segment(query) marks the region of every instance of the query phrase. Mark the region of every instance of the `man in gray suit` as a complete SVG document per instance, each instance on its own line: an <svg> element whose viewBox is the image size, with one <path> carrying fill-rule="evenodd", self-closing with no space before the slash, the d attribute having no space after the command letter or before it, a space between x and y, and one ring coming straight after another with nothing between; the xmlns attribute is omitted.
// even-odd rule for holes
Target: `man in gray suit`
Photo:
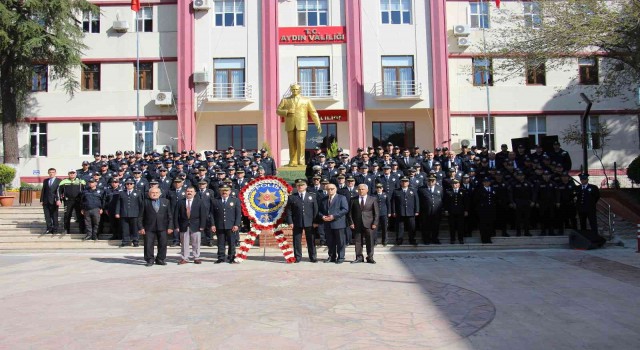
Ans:
<svg viewBox="0 0 640 350"><path fill-rule="evenodd" d="M356 259L351 263L360 263L364 262L363 251L363 240L365 241L367 253L366 263L376 264L373 258L375 240L374 233L378 225L379 215L380 210L377 201L375 197L368 196L368 186L365 184L360 184L357 188L358 196L351 199L348 220L353 231L353 238L355 241L355 247Z"/></svg>
<svg viewBox="0 0 640 350"><path fill-rule="evenodd" d="M348 203L346 197L337 193L337 187L333 184L327 184L326 188L328 195L323 198L319 207L318 220L324 223L327 242L329 253L329 258L324 263L334 262L337 264L343 264L345 257L346 227L347 227L346 218L348 211Z"/></svg>

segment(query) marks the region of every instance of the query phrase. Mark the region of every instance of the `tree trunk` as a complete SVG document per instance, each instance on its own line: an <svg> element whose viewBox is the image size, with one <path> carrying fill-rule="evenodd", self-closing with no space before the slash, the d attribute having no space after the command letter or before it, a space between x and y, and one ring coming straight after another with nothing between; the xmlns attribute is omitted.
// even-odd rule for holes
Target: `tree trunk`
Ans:
<svg viewBox="0 0 640 350"><path fill-rule="evenodd" d="M19 162L18 124L18 113L17 98L12 86L11 79L7 78L11 76L8 71L8 67L2 67L2 72L0 76L6 79L0 79L0 90L2 122L3 140L4 163L9 164L18 164ZM11 65L6 63L5 63L5 65Z"/></svg>

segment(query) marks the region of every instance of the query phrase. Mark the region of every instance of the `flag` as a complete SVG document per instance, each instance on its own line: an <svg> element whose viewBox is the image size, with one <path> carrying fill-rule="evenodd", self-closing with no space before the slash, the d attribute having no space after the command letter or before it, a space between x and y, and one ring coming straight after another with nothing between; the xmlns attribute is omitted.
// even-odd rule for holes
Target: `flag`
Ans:
<svg viewBox="0 0 640 350"><path fill-rule="evenodd" d="M500 8L500 0L495 0L496 6L498 8Z"/></svg>
<svg viewBox="0 0 640 350"><path fill-rule="evenodd" d="M140 0L131 0L131 8L133 11L138 12L140 9Z"/></svg>

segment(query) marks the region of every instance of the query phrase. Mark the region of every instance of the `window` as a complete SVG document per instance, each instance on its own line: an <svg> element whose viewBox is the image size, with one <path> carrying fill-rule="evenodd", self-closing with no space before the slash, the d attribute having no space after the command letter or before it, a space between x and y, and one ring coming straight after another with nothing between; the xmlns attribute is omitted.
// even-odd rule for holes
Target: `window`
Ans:
<svg viewBox="0 0 640 350"><path fill-rule="evenodd" d="M411 0L380 0L381 14L381 19L383 24L411 24Z"/></svg>
<svg viewBox="0 0 640 350"><path fill-rule="evenodd" d="M100 64L87 64L82 68L81 77L81 87L82 91L100 91Z"/></svg>
<svg viewBox="0 0 640 350"><path fill-rule="evenodd" d="M216 125L216 149L227 149L230 145L237 149L257 150L258 146L257 126L256 124L250 125Z"/></svg>
<svg viewBox="0 0 640 350"><path fill-rule="evenodd" d="M82 155L92 155L100 152L100 123L82 123Z"/></svg>
<svg viewBox="0 0 640 350"><path fill-rule="evenodd" d="M530 28L537 29L541 27L542 23L541 11L539 3L535 2L525 2L524 5L524 15L525 27Z"/></svg>
<svg viewBox="0 0 640 350"><path fill-rule="evenodd" d="M245 58L221 58L219 59L214 59L214 98L224 99L245 98Z"/></svg>
<svg viewBox="0 0 640 350"><path fill-rule="evenodd" d="M530 141L530 145L541 144L542 142L542 138L546 136L546 116L535 116L533 117L528 117L528 136Z"/></svg>
<svg viewBox="0 0 640 350"><path fill-rule="evenodd" d="M141 7L136 16L137 18L137 24L136 22L138 32L153 32L153 11L152 7Z"/></svg>
<svg viewBox="0 0 640 350"><path fill-rule="evenodd" d="M30 156L40 156L44 157L47 156L47 123L35 123L30 125Z"/></svg>
<svg viewBox="0 0 640 350"><path fill-rule="evenodd" d="M473 70L473 86L493 86L492 65L492 60L483 58L472 58Z"/></svg>
<svg viewBox="0 0 640 350"><path fill-rule="evenodd" d="M372 128L373 146L375 147L380 146L384 146L389 142L402 148L406 148L415 146L415 129L414 122L373 122Z"/></svg>
<svg viewBox="0 0 640 350"><path fill-rule="evenodd" d="M383 95L388 96L411 96L415 94L414 70L413 65L413 56L382 56L383 84Z"/></svg>
<svg viewBox="0 0 640 350"><path fill-rule="evenodd" d="M150 121L135 123L136 136L134 140L134 144L137 151L146 152L152 152L154 149L154 122Z"/></svg>
<svg viewBox="0 0 640 350"><path fill-rule="evenodd" d="M33 69L32 83L31 90L33 92L43 91L47 92L48 72L48 65L35 65Z"/></svg>
<svg viewBox="0 0 640 350"><path fill-rule="evenodd" d="M525 75L526 73L526 81L527 85L546 85L546 67L544 62L532 62L526 64Z"/></svg>
<svg viewBox="0 0 640 350"><path fill-rule="evenodd" d="M601 127L599 119L599 116L589 115L587 121L586 126L587 130L587 149L594 149L594 138L596 141L596 148L600 148L600 144L601 142L600 137Z"/></svg>
<svg viewBox="0 0 640 350"><path fill-rule="evenodd" d="M215 12L215 26L244 26L244 0L216 0L214 8Z"/></svg>
<svg viewBox="0 0 640 350"><path fill-rule="evenodd" d="M92 11L84 11L82 17L82 29L84 33L100 33L100 17L99 13L95 13Z"/></svg>
<svg viewBox="0 0 640 350"><path fill-rule="evenodd" d="M324 26L328 25L328 0L297 0L298 24L300 26Z"/></svg>
<svg viewBox="0 0 640 350"><path fill-rule="evenodd" d="M491 149L495 149L495 124L492 120L490 132L487 124L487 117L475 117L475 139L477 147L489 146L489 140L491 145Z"/></svg>
<svg viewBox="0 0 640 350"><path fill-rule="evenodd" d="M303 96L313 97L317 96L322 97L326 97L330 95L331 91L329 73L329 57L298 57L298 81L302 91L301 92Z"/></svg>
<svg viewBox="0 0 640 350"><path fill-rule="evenodd" d="M330 123L322 124L322 134L318 134L315 126L313 123L309 123L306 136L305 153L306 159L311 159L314 153L315 147L319 147L322 149L328 149L333 142L337 140L337 123Z"/></svg>
<svg viewBox="0 0 640 350"><path fill-rule="evenodd" d="M484 2L470 2L470 24L471 28L478 28L489 29L489 7L488 0Z"/></svg>
<svg viewBox="0 0 640 350"><path fill-rule="evenodd" d="M579 83L583 85L598 85L598 62L597 58L578 58L579 70Z"/></svg>
<svg viewBox="0 0 640 350"><path fill-rule="evenodd" d="M134 90L138 90L138 82L141 90L153 90L153 63L140 63L140 70L138 73L136 63L134 63Z"/></svg>

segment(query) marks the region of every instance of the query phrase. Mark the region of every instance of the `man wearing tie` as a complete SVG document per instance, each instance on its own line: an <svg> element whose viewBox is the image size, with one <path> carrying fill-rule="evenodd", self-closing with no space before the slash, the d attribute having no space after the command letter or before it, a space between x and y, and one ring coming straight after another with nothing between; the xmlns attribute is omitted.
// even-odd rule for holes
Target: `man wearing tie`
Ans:
<svg viewBox="0 0 640 350"><path fill-rule="evenodd" d="M137 219L139 216L144 196L135 190L135 183L133 179L129 179L125 181L125 190L121 192L115 210L115 218L120 219L122 236L123 236L120 247L128 246L132 241L134 247L139 247L138 238L139 238L138 234Z"/></svg>
<svg viewBox="0 0 640 350"><path fill-rule="evenodd" d="M345 197L337 193L337 188L334 184L328 183L325 188L329 194L323 199L319 208L318 218L325 224L325 231L329 253L329 258L324 263L334 262L337 264L343 264L345 257L345 250L346 234L345 230L347 226L346 221L346 216L348 213L348 203Z"/></svg>
<svg viewBox="0 0 640 350"><path fill-rule="evenodd" d="M148 198L145 199L138 220L139 234L143 236L144 240L144 257L147 267L151 267L154 263L160 265L166 265L167 241L167 234L173 233L173 217L170 208L169 200L165 198L160 198L161 190L157 187L149 189ZM157 254L154 259L154 242L157 238L158 250Z"/></svg>
<svg viewBox="0 0 640 350"><path fill-rule="evenodd" d="M491 186L491 178L485 177L482 182L482 187L480 187L475 191L474 198L474 203L477 211L478 219L478 224L481 236L481 242L484 244L488 244L492 243L491 238L495 233L495 225L497 206L497 195L495 191Z"/></svg>
<svg viewBox="0 0 640 350"><path fill-rule="evenodd" d="M439 231L443 202L443 195L444 195L442 187L436 185L436 177L432 175L428 178L427 185L423 186L418 189L418 194L420 202L420 214L422 238L424 244L440 244L439 237Z"/></svg>
<svg viewBox="0 0 640 350"><path fill-rule="evenodd" d="M348 218L353 233L355 244L355 249L356 259L351 263L360 263L364 262L363 251L363 240L366 245L367 255L366 262L372 264L376 263L373 256L374 252L375 238L374 234L379 222L379 208L377 199L368 195L368 186L365 184L359 184L357 190L359 195L351 200Z"/></svg>
<svg viewBox="0 0 640 350"><path fill-rule="evenodd" d="M596 185L589 184L589 174L583 173L579 175L581 185L576 188L576 203L580 224L580 229L584 231L586 228L586 223L588 219L592 233L597 235L598 233L596 210L596 205L600 197L599 190Z"/></svg>
<svg viewBox="0 0 640 350"><path fill-rule="evenodd" d="M48 171L49 178L43 181L43 187L40 201L42 204L44 211L45 219L47 227L44 234L55 234L58 229L58 225L59 207L61 203L58 191L58 188L61 180L56 178L56 169L51 167Z"/></svg>
<svg viewBox="0 0 640 350"><path fill-rule="evenodd" d="M231 190L227 184L220 187L220 198L213 201L212 212L213 224L211 228L212 232L217 235L217 257L216 264L222 263L226 261L230 263L235 263L235 233L238 231L241 224L241 204L239 199L230 196ZM228 246L228 252L225 258L225 242Z"/></svg>
<svg viewBox="0 0 640 350"><path fill-rule="evenodd" d="M396 244L401 245L403 241L404 231L407 227L410 243L417 246L417 242L415 238L415 218L419 215L420 207L417 193L409 187L409 179L406 177L402 177L400 181L401 187L393 191L391 201L391 214L393 218L396 218L397 231L397 239Z"/></svg>
<svg viewBox="0 0 640 350"><path fill-rule="evenodd" d="M196 195L196 190L192 187L188 187L186 191L186 195L185 199L179 201L175 210L175 221L174 226L179 229L180 238L182 246L181 253L181 260L177 263L180 265L187 264L192 254L195 264L201 264L200 255L201 237L201 233L204 229L207 219L207 207Z"/></svg>
<svg viewBox="0 0 640 350"><path fill-rule="evenodd" d="M460 190L460 183L458 179L454 179L452 183L452 188L446 191L444 199L444 212L448 217L450 237L450 243L454 245L457 235L457 239L460 244L464 244L464 235L465 221L468 217L469 203L468 194Z"/></svg>
<svg viewBox="0 0 640 350"><path fill-rule="evenodd" d="M289 200L287 206L287 217L286 221L293 230L293 239L294 255L298 264L302 258L301 239L304 230L306 240L308 253L310 262L317 263L317 257L315 243L315 237L314 233L315 229L318 225L315 220L318 214L318 204L316 194L311 192L307 192L307 184L305 179L297 179L296 184L297 192L289 196Z"/></svg>

